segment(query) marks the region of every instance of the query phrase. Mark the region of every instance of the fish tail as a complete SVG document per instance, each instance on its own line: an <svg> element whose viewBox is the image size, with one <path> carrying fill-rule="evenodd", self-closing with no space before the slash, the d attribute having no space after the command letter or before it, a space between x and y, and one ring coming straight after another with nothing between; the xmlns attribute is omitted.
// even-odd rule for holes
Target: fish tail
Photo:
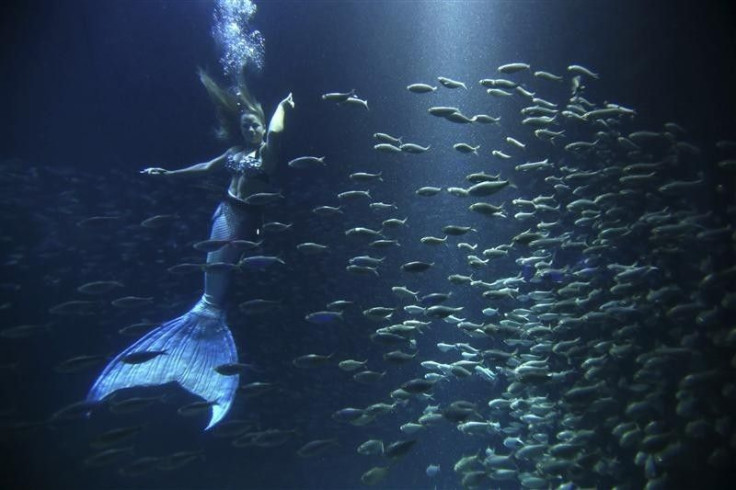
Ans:
<svg viewBox="0 0 736 490"><path fill-rule="evenodd" d="M225 376L217 373L214 368L224 364L237 363L238 357L236 347L230 331L226 324L224 311L211 305L204 300L200 300L189 312L160 326L147 334L116 356L104 369L94 383L87 396L88 401L100 401L120 389L161 385L173 382L207 401L213 402L211 418L205 430L211 428L226 415L233 401L238 384L239 375ZM125 356L142 351L163 351L167 354L139 364L128 364L122 361Z"/></svg>

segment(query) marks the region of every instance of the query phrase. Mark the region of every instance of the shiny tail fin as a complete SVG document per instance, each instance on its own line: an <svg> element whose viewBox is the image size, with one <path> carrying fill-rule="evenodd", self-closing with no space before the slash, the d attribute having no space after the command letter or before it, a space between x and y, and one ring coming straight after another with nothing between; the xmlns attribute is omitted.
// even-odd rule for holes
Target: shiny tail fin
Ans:
<svg viewBox="0 0 736 490"><path fill-rule="evenodd" d="M164 324L150 332L119 354L107 365L90 390L87 397L88 401L100 401L116 391L125 388L160 385L172 382L177 383L185 389L209 402L213 402L211 419L205 430L211 428L225 416L231 406L238 384L238 375L229 376L221 375L214 369L218 366L238 362L237 350L230 331L226 325L224 311L213 307L202 300L185 314ZM161 352L164 353L142 363L130 363L131 355L141 352Z"/></svg>

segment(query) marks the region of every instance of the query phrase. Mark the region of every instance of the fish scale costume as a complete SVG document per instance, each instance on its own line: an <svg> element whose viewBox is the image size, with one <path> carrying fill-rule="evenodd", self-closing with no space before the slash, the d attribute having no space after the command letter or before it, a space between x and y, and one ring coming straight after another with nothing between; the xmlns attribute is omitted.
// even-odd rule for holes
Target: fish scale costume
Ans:
<svg viewBox="0 0 736 490"><path fill-rule="evenodd" d="M230 270L212 267L205 271L203 296L188 312L155 328L115 357L104 369L87 394L87 401L98 403L120 389L175 383L212 404L210 420L205 430L212 427L225 417L232 404L239 381L239 375L223 375L214 370L219 366L238 363L238 355L234 341L225 319L225 302L230 276ZM248 148L234 146L223 155L205 164L198 164L176 171L161 169L149 169L143 173L181 173L206 171L221 165L232 174L231 187L212 217L210 240L256 240L262 221L260 207L246 203L242 196L233 194L233 182L244 182L249 185L269 184L269 175L264 164L264 152L274 146L275 136L282 132L285 111L294 106L290 95L279 104L269 124L267 132L252 155ZM244 139L241 117L254 117L263 128L265 116L259 103L251 96L242 80L234 92L221 88L205 72L200 70L200 78L215 105L220 125L217 133L224 139L235 139L238 130ZM238 261L241 251L230 242L219 249L207 254L207 264L227 263L232 265ZM130 363L128 355L139 353L157 351L163 354L138 364ZM237 194L249 189L238 187Z"/></svg>
<svg viewBox="0 0 736 490"><path fill-rule="evenodd" d="M117 390L139 386L153 386L173 382L207 401L213 402L211 419L206 429L211 428L225 416L232 403L239 379L238 375L224 376L215 371L216 366L238 362L238 354L230 331L225 321L225 297L227 293L230 271L219 270L205 272L205 289L202 297L188 313L163 324L140 339L115 357L105 368L92 387L87 397L88 401L100 401ZM259 209L239 201L229 194L213 214L210 240L255 239L261 220ZM236 152L231 152L227 158L226 168L234 173L241 173L253 178L263 177L260 159L251 156L236 158ZM241 253L236 247L227 244L216 251L208 253L207 264L220 263L236 263ZM122 361L129 354L146 351L162 351L166 353L142 364L128 364Z"/></svg>

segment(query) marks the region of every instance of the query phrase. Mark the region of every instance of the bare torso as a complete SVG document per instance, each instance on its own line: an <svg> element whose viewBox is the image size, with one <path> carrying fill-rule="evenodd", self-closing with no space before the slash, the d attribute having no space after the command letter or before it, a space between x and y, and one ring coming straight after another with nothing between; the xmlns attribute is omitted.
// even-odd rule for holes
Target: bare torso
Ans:
<svg viewBox="0 0 736 490"><path fill-rule="evenodd" d="M263 153L262 149L266 147L264 145L257 150L234 148L232 150L234 159L240 158L243 156L259 157L263 159L261 175L255 176L251 174L247 174L235 172L232 175L228 190L228 194L232 197L245 202L249 196L259 193L273 192L273 187L268 181L270 166L266 155L258 155Z"/></svg>
<svg viewBox="0 0 736 490"><path fill-rule="evenodd" d="M286 111L295 107L290 93L285 99L280 102L265 132L261 121L253 113L244 113L240 119L242 137L246 146L234 146L224 153L207 162L198 163L182 169L170 170L158 167L151 167L144 169L141 173L152 175L168 175L197 174L225 167L230 167L231 179L228 189L228 193L232 198L247 202L249 196L260 193L271 193L275 191L274 187L269 183L269 177L274 173L276 166L275 149L280 135L283 130L283 123Z"/></svg>

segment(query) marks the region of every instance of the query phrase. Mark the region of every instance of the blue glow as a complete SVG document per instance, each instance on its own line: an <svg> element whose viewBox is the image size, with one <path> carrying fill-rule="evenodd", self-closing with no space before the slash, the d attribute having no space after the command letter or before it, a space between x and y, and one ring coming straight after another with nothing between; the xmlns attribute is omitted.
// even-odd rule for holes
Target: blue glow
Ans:
<svg viewBox="0 0 736 490"><path fill-rule="evenodd" d="M118 390L135 387L156 386L174 382L191 393L213 403L211 410L211 419L206 429L213 427L226 415L232 404L240 376L223 376L216 372L215 367L237 362L237 351L230 331L225 323L225 313L201 300L189 312L154 329L119 354L106 366L88 393L87 400L93 402L101 401ZM121 361L133 352L163 350L167 353L142 364L128 364Z"/></svg>

